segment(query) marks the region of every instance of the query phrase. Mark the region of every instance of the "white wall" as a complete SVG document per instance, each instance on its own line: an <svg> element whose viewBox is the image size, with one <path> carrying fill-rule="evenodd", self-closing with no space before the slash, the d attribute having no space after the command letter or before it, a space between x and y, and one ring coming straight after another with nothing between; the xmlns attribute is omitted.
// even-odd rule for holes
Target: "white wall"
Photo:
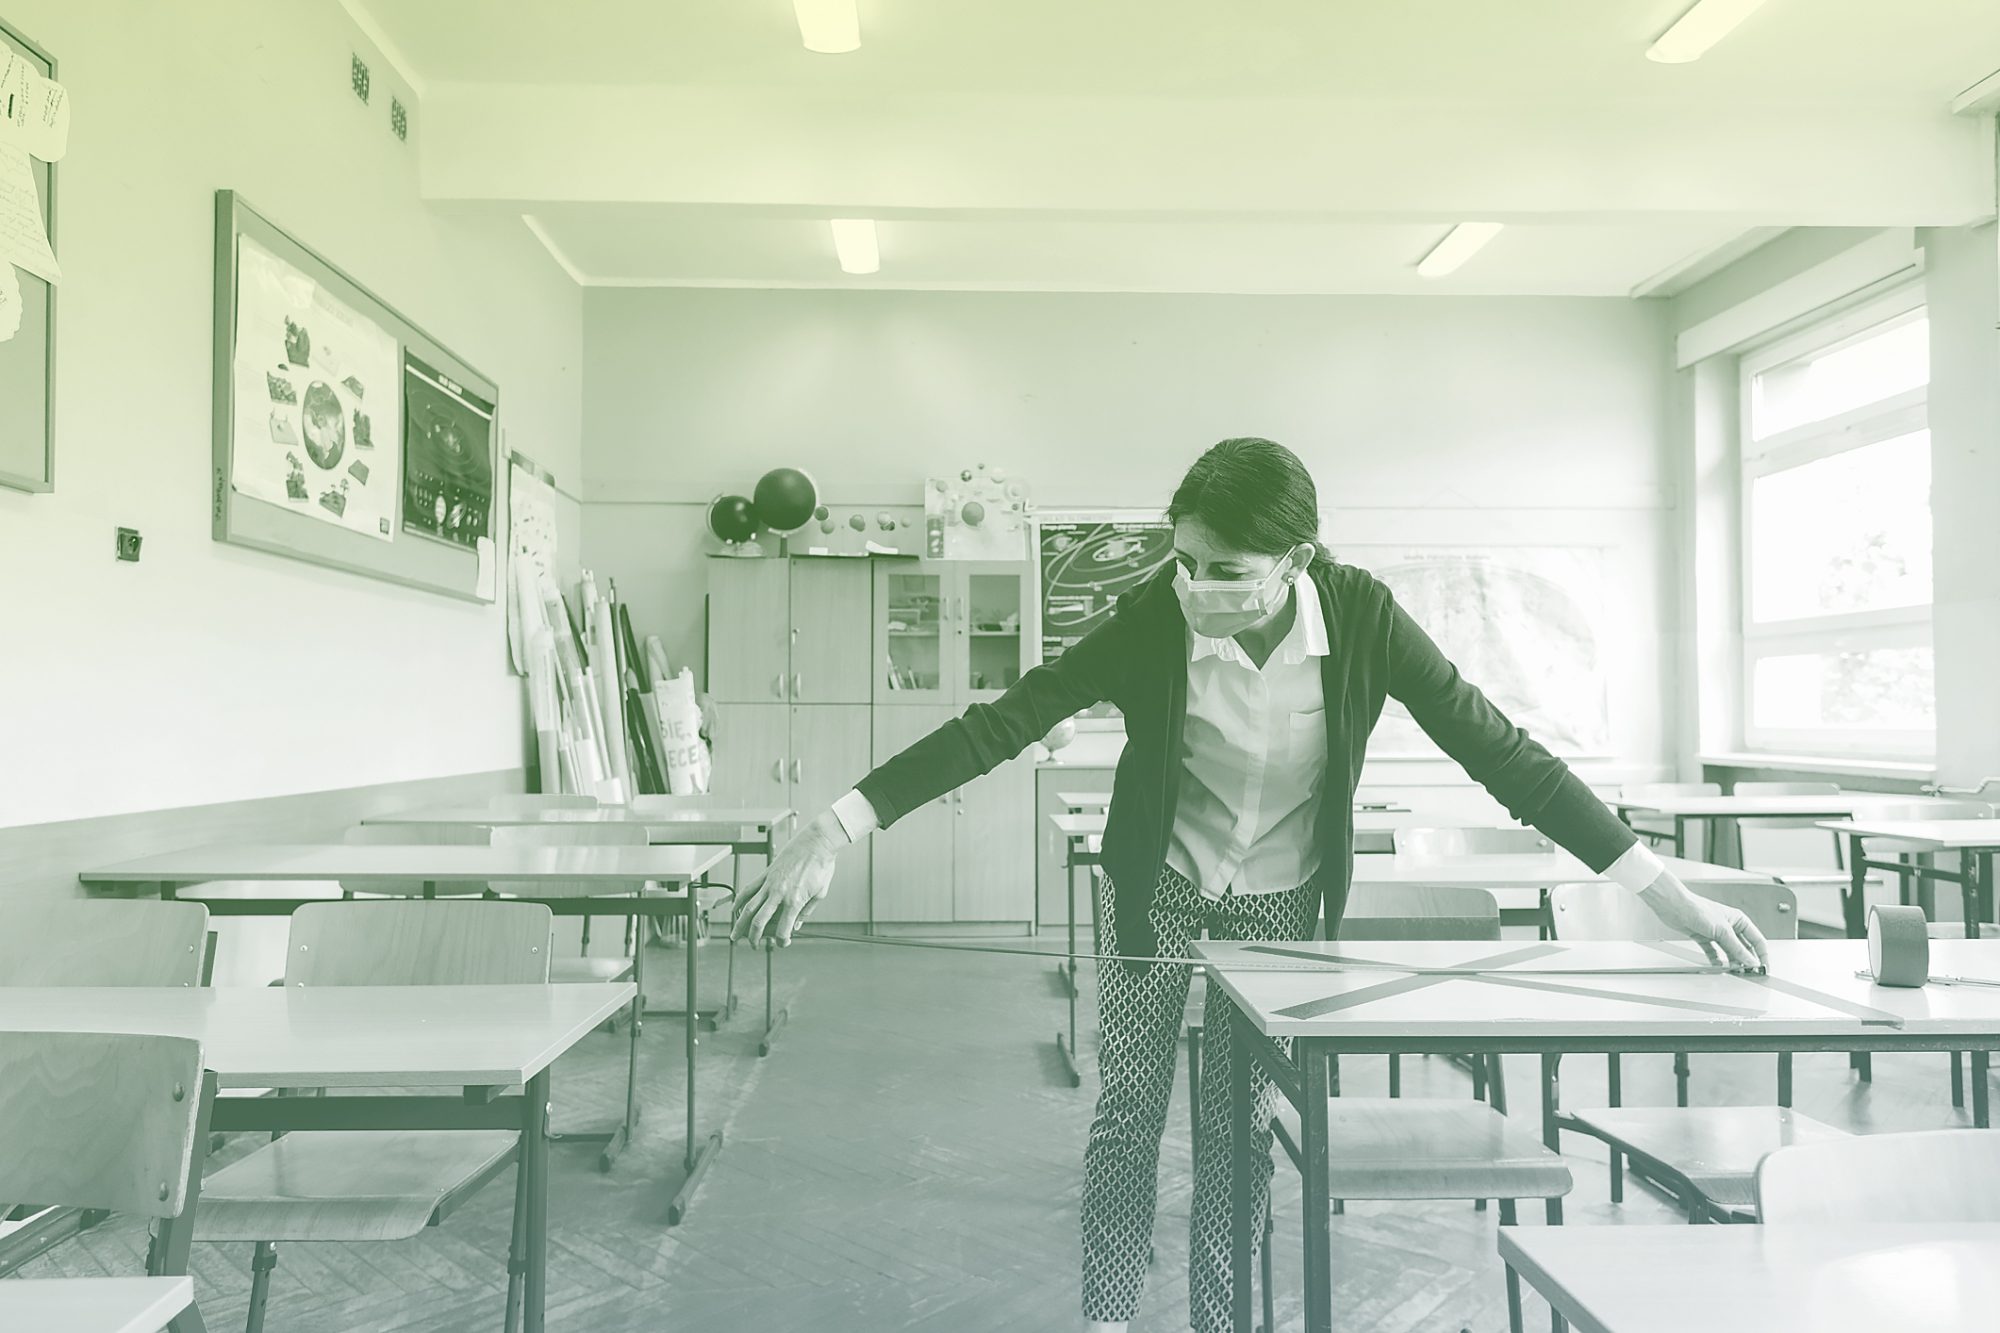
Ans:
<svg viewBox="0 0 2000 1333"><path fill-rule="evenodd" d="M70 152L61 164L57 247L65 272L59 315L56 493L0 497L0 826L502 768L522 763L521 690L506 670L502 612L212 542L209 531L212 197L230 187L498 382L507 439L575 488L579 467L581 295L514 217L425 207L416 196L422 108L407 146L388 133L388 98L397 81L332 0L13 0L7 19L54 54L75 103ZM365 107L348 91L349 52L361 51L374 67L374 102ZM142 563L113 563L113 531L120 524L143 532Z"/></svg>
<svg viewBox="0 0 2000 1333"><path fill-rule="evenodd" d="M1162 507L1185 467L1204 446L1229 434L1266 434L1293 446L1317 474L1338 543L1601 544L1610 554L1613 739L1617 767L1635 777L1653 777L1670 756L1666 648L1676 620L1665 392L1669 360L1662 305L1621 300L1148 296L590 289L585 300L585 562L633 592L634 615L661 629L676 661L700 659L700 505L717 492L746 489L767 468L790 463L813 470L831 502L872 506L916 502L924 476L984 460L1027 478L1041 507Z"/></svg>

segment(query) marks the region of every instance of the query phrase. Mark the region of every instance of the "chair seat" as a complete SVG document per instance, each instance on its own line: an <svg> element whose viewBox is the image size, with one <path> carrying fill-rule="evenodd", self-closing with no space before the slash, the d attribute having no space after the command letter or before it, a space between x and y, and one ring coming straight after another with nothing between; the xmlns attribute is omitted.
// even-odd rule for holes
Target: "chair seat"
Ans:
<svg viewBox="0 0 2000 1333"><path fill-rule="evenodd" d="M605 956L569 956L552 959L550 966L549 982L560 984L578 984L598 982L614 982L629 979L632 974L633 962L629 957L609 955Z"/></svg>
<svg viewBox="0 0 2000 1333"><path fill-rule="evenodd" d="M1521 1199L1562 1197L1571 1191L1574 1179L1562 1158L1543 1145L1538 1136L1481 1101L1466 1100L1337 1097L1329 1100L1330 1194L1341 1200Z"/></svg>
<svg viewBox="0 0 2000 1333"><path fill-rule="evenodd" d="M1755 1209L1755 1171L1762 1158L1782 1146L1848 1137L1846 1132L1788 1108L1768 1105L1727 1107L1640 1107L1604 1108L1568 1112L1573 1119L1613 1145L1651 1159L1678 1173L1713 1203L1724 1208Z"/></svg>
<svg viewBox="0 0 2000 1333"><path fill-rule="evenodd" d="M451 1197L480 1183L513 1158L519 1135L506 1131L450 1131L370 1132L308 1131L288 1134L204 1179L195 1213L195 1239L208 1241L367 1241L404 1239L421 1232Z"/></svg>

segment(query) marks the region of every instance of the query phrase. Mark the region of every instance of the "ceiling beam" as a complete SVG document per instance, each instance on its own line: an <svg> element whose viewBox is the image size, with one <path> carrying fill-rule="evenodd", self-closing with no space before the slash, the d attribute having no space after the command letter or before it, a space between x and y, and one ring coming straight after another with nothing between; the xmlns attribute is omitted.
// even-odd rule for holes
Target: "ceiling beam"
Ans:
<svg viewBox="0 0 2000 1333"><path fill-rule="evenodd" d="M541 201L729 204L881 217L891 211L1020 210L1075 214L1203 215L1516 221L1697 218L1741 227L1809 225L1961 225L1990 213L1994 170L1981 123L1930 107L1837 104L1686 107L1643 102L1490 106L1242 99L897 97L856 100L729 88L438 86L428 96L421 182L427 198L516 202L529 212Z"/></svg>

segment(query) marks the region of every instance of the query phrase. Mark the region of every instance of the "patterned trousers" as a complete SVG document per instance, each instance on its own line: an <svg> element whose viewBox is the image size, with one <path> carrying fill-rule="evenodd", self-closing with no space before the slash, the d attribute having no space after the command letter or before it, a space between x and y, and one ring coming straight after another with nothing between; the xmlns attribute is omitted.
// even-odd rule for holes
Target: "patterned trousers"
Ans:
<svg viewBox="0 0 2000 1333"><path fill-rule="evenodd" d="M1150 1253L1156 1201L1159 1148L1169 1107L1191 970L1179 964L1099 964L1100 1094L1086 1149L1082 1206L1082 1307L1086 1320L1117 1322L1134 1318ZM1189 1318L1194 1333L1222 1333L1231 1323L1230 1204L1233 1167L1229 1120L1230 1049L1226 1039L1229 999L1211 979L1205 992L1205 1037L1200 1074L1201 1131L1197 1137L1189 1238ZM1315 898L1311 885L1272 894L1206 900L1185 876L1163 868L1149 916L1162 957L1186 957L1189 943L1205 929L1211 938L1284 941L1310 939ZM1267 1077L1255 1081L1258 1179L1253 1182L1255 1235L1262 1236L1271 1175L1269 1122L1277 1097ZM1107 877L1099 907L1101 953L1121 953L1108 907L1112 887Z"/></svg>

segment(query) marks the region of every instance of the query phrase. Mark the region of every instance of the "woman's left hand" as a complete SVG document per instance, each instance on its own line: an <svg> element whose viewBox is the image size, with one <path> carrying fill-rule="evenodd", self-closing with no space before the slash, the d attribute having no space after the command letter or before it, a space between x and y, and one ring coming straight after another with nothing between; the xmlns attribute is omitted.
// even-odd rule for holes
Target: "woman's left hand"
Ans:
<svg viewBox="0 0 2000 1333"><path fill-rule="evenodd" d="M1742 911L1695 895L1670 871L1663 871L1639 896L1662 922L1696 940L1713 962L1727 962L1734 970L1762 972L1768 967L1768 944L1754 923Z"/></svg>

